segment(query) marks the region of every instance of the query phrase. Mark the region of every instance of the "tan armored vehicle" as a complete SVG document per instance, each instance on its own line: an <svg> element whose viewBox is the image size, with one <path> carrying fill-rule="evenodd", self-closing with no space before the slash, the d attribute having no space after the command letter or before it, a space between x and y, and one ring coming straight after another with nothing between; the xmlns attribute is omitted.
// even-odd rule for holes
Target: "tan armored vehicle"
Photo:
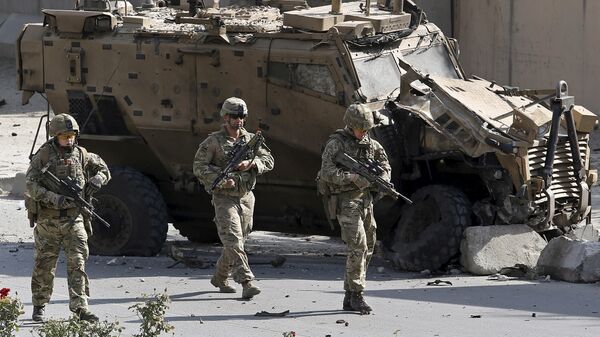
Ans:
<svg viewBox="0 0 600 337"><path fill-rule="evenodd" d="M568 95L567 83L559 82L556 89L537 91L503 87L480 78L466 78L458 62L458 45L439 30L412 1L389 3L348 3L280 12L278 8L264 6L215 8L172 6L157 7L120 14L95 10L44 10L44 24L26 24L18 41L18 84L25 102L34 92L46 96L54 112L70 112L81 125L80 143L103 157L111 167L113 180L97 197L98 212L113 226L109 230L97 225L90 245L94 253L154 255L162 248L169 221L192 241L214 239L213 215L208 196L192 174L192 160L200 141L220 126L219 108L230 95L243 98L249 105L248 130L262 129L276 160L275 170L262 178L257 189L256 229L292 232L331 233L316 191L315 177L320 165L321 149L329 134L341 126L344 109L353 102L364 102L376 111L377 126L371 134L382 142L393 164L393 182L399 191L412 197L413 206L383 198L376 206L379 230L389 256L401 269L439 268L457 254L465 226L522 223L542 233L559 234L590 216L590 187L596 180L596 170L590 170L588 138L597 118Z"/></svg>

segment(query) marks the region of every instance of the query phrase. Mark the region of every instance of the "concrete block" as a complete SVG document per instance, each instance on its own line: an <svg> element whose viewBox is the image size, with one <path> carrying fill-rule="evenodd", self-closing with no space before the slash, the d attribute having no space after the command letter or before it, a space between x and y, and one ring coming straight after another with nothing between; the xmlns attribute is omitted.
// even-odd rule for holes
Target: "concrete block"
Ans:
<svg viewBox="0 0 600 337"><path fill-rule="evenodd" d="M583 224L577 226L571 231L565 235L565 236L574 240L581 240L585 241L596 242L600 241L600 225L595 224L591 224L587 225Z"/></svg>
<svg viewBox="0 0 600 337"><path fill-rule="evenodd" d="M9 15L0 28L0 57L6 57L15 58L15 43L22 30L24 24L34 22L42 22L43 18L40 16L20 14L13 14L15 13Z"/></svg>
<svg viewBox="0 0 600 337"><path fill-rule="evenodd" d="M544 275L549 275L554 279L562 280L570 282L595 282L600 281L600 242L590 242L572 239L562 236L551 240L541 254L537 264L538 274Z"/></svg>
<svg viewBox="0 0 600 337"><path fill-rule="evenodd" d="M464 232L464 237L461 243L461 256L460 260L463 267L471 273L478 275L490 275L498 272L503 268L513 267L517 264L522 264L531 268L535 267L540 254L547 243L539 234L529 227L525 225L508 225L504 226L478 226L468 227Z"/></svg>

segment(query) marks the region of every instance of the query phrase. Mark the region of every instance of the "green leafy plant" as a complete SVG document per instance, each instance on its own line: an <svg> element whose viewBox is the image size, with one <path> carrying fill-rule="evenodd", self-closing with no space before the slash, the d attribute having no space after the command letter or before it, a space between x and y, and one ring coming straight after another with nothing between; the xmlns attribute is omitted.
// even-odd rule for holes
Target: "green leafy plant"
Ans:
<svg viewBox="0 0 600 337"><path fill-rule="evenodd" d="M17 298L13 298L9 296L10 290L9 288L2 288L0 291L0 337L6 337L13 336L16 331L20 328L17 321L18 317L24 313L23 308L21 301Z"/></svg>
<svg viewBox="0 0 600 337"><path fill-rule="evenodd" d="M143 295L144 303L139 303L128 308L133 309L142 321L140 328L140 333L133 336L137 337L154 337L158 336L163 332L167 333L175 329L174 327L166 322L164 316L169 306L170 300L166 288L163 293L159 294L155 293L151 296Z"/></svg>
<svg viewBox="0 0 600 337"><path fill-rule="evenodd" d="M119 326L119 322L111 322L105 321L94 323L79 320L76 316L72 316L67 320L48 320L40 327L34 329L34 333L41 337L119 337L124 328Z"/></svg>

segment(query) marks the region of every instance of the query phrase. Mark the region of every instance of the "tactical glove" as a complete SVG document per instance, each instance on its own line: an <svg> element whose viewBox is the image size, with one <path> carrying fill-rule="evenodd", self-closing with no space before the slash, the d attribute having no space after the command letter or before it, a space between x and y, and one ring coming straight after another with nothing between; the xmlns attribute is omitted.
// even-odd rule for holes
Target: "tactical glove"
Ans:
<svg viewBox="0 0 600 337"><path fill-rule="evenodd" d="M59 209L63 209L76 207L77 206L73 203L73 199L66 196L62 195L49 191L47 191L46 194L46 200L47 198L49 204L53 205L55 208Z"/></svg>
<svg viewBox="0 0 600 337"><path fill-rule="evenodd" d="M103 180L101 176L96 175L91 178L88 181L85 188L85 192L88 197L92 195L98 191L102 186L102 184Z"/></svg>

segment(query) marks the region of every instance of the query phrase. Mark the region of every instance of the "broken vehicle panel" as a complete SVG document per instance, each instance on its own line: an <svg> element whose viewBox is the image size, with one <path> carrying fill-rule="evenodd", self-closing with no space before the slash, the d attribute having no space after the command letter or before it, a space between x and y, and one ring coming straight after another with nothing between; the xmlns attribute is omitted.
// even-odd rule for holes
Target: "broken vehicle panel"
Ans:
<svg viewBox="0 0 600 337"><path fill-rule="evenodd" d="M258 180L255 228L293 232L330 232L313 180L320 165L321 148L331 131L342 126L342 116L347 106L358 100L371 106L379 125L371 132L385 147L393 167L392 177L395 188L415 201L413 206L381 200L376 207L379 232L390 258L402 269L437 269L458 253L463 228L473 225L524 223L541 232L566 229L590 216L589 188L598 176L589 166L589 135L596 118L583 107L575 106L564 82L553 90L537 91L503 87L480 78L467 78L457 62L458 45L449 39L409 0L389 5L372 3L367 9L355 2L281 12L275 7L198 8L192 16L188 6L139 9L137 14L105 11L45 11L45 25L26 25L18 42L18 82L25 101L34 91L46 96L54 111L71 113L82 126L81 144L104 157L113 169L114 182L99 194L100 215L111 214L112 232L98 227L90 244L96 254L152 254L159 252L168 220L191 240L215 239L209 198L192 174L192 159L200 141L221 124L218 112L223 101L230 96L242 97L249 105L248 129L262 129L277 162L276 170ZM124 196L132 189L144 195L143 203ZM153 209L153 221L145 221L149 209ZM154 207L164 200L167 209Z"/></svg>

